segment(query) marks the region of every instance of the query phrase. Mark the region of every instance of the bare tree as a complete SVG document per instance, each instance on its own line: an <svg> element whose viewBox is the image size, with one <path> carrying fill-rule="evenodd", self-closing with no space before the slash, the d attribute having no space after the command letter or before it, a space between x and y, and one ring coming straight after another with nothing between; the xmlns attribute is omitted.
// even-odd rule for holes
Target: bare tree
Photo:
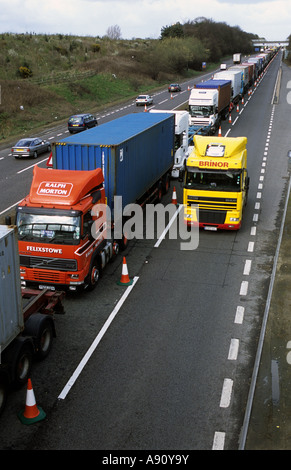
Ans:
<svg viewBox="0 0 291 470"><path fill-rule="evenodd" d="M108 28L106 32L106 36L110 39L121 39L121 30L118 24L114 25L109 27Z"/></svg>

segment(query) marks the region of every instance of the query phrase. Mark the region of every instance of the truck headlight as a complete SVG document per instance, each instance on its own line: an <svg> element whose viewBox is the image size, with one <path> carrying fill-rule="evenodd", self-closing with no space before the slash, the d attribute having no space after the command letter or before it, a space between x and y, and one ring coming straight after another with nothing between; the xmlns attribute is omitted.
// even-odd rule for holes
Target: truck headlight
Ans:
<svg viewBox="0 0 291 470"><path fill-rule="evenodd" d="M239 218L231 217L230 216L230 221L233 222L238 222L239 220Z"/></svg>

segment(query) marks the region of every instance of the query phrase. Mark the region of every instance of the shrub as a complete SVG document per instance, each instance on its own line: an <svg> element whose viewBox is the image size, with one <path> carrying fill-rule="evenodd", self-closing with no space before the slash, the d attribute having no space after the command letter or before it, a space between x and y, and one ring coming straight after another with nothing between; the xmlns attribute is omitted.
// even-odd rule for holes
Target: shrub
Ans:
<svg viewBox="0 0 291 470"><path fill-rule="evenodd" d="M94 43L96 44L91 44L90 48L92 52L99 52L101 47L100 44Z"/></svg>
<svg viewBox="0 0 291 470"><path fill-rule="evenodd" d="M24 66L20 66L18 70L18 75L22 78L28 78L32 76L33 74L31 70L30 71L29 67Z"/></svg>
<svg viewBox="0 0 291 470"><path fill-rule="evenodd" d="M64 47L59 45L54 45L53 47L55 51L57 51L60 55L65 56L69 55L68 54L68 50Z"/></svg>

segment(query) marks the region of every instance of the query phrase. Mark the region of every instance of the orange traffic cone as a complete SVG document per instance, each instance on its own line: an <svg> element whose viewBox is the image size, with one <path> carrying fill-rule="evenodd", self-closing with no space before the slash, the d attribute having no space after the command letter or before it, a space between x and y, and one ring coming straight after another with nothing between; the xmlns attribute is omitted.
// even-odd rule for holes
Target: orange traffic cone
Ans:
<svg viewBox="0 0 291 470"><path fill-rule="evenodd" d="M175 185L173 189L172 200L172 204L177 205L177 198Z"/></svg>
<svg viewBox="0 0 291 470"><path fill-rule="evenodd" d="M171 99L173 99L173 94L171 92Z"/></svg>
<svg viewBox="0 0 291 470"><path fill-rule="evenodd" d="M144 113L145 112L147 112L147 107L145 103Z"/></svg>
<svg viewBox="0 0 291 470"><path fill-rule="evenodd" d="M127 286L132 284L133 281L129 278L127 266L126 262L126 258L124 257L123 256L122 274L120 281L116 283L119 285Z"/></svg>
<svg viewBox="0 0 291 470"><path fill-rule="evenodd" d="M239 104L237 104L237 113L239 113Z"/></svg>
<svg viewBox="0 0 291 470"><path fill-rule="evenodd" d="M229 113L229 123L231 123L232 122L231 113Z"/></svg>
<svg viewBox="0 0 291 470"><path fill-rule="evenodd" d="M242 101L241 99L243 106L244 104L244 97L242 97Z"/></svg>
<svg viewBox="0 0 291 470"><path fill-rule="evenodd" d="M219 137L223 136L222 135L221 125L220 127L219 125L218 136Z"/></svg>
<svg viewBox="0 0 291 470"><path fill-rule="evenodd" d="M48 168L52 168L53 164L52 166L52 152L51 152L48 159L46 163L46 165Z"/></svg>
<svg viewBox="0 0 291 470"><path fill-rule="evenodd" d="M28 379L26 402L25 410L19 413L18 416L20 420L23 424L31 424L42 420L46 417L46 413L38 406L36 404L35 398L31 382L31 379Z"/></svg>

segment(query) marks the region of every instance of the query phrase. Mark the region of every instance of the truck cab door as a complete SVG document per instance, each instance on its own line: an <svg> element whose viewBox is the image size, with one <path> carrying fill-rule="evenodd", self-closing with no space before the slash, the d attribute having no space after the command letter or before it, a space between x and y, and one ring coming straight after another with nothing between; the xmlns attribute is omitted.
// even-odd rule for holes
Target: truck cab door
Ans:
<svg viewBox="0 0 291 470"><path fill-rule="evenodd" d="M246 206L248 197L249 185L249 181L250 181L247 170L245 169L243 173L243 186L242 191L243 189L244 204L242 205Z"/></svg>

